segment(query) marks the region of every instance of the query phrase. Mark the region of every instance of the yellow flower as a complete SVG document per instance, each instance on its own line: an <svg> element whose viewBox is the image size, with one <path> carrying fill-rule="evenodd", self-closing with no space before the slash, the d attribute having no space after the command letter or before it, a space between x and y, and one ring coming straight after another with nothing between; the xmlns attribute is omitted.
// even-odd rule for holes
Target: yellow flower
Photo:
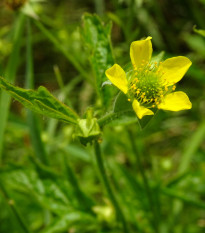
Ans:
<svg viewBox="0 0 205 233"><path fill-rule="evenodd" d="M187 58L183 56L174 57L168 59L163 62L157 62L151 63L152 49L151 37L147 37L145 40L135 41L131 43L130 50L130 55L133 68L132 72L130 72L127 78L125 72L118 64L114 64L110 69L106 70L106 75L109 80L117 87L128 96L128 100L133 102L132 103L133 108L137 115L139 119L146 115L152 115L155 113L149 108L155 108L173 111L178 111L182 110L191 109L192 105L188 97L185 93L181 91L173 92L176 88L175 84L180 81L191 65L191 61Z"/></svg>

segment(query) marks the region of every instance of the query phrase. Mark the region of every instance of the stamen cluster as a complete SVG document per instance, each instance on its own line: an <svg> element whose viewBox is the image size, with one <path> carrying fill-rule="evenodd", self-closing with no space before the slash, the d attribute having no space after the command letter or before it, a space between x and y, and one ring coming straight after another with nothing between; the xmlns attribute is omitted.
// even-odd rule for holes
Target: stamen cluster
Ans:
<svg viewBox="0 0 205 233"><path fill-rule="evenodd" d="M133 72L133 73L129 83L128 92L129 99L127 100L129 101L132 99L137 99L141 104L146 105L148 106L146 107L153 107L153 108L160 104L161 100L169 90L169 84L165 79L164 81L162 77L164 73L164 72L160 71L159 65L162 63L156 63L158 62L153 63L149 63L142 60L142 64L136 68L135 66ZM175 87L175 86L171 87L174 91Z"/></svg>

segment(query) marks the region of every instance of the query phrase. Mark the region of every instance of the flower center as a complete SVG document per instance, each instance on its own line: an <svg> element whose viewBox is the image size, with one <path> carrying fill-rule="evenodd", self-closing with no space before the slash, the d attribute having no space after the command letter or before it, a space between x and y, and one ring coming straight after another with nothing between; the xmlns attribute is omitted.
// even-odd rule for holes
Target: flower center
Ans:
<svg viewBox="0 0 205 233"><path fill-rule="evenodd" d="M155 62L156 63L146 63L143 61L140 67L134 69L129 85L128 94L130 99L136 99L142 104L143 102L143 105L147 105L147 107L154 107L160 104L161 100L168 91L168 84L165 79L164 81L161 75L165 74L159 69L159 63Z"/></svg>

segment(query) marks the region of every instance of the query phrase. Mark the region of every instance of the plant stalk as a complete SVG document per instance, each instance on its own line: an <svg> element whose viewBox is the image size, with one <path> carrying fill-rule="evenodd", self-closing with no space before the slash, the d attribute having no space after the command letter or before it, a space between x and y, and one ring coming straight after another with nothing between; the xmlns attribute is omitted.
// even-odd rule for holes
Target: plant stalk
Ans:
<svg viewBox="0 0 205 233"><path fill-rule="evenodd" d="M106 172L104 165L103 160L99 143L96 140L94 145L95 151L95 157L97 164L97 169L98 167L100 177L103 183L107 193L115 209L117 215L121 222L123 227L123 231L124 233L128 233L129 232L125 217L117 200L113 191L107 175Z"/></svg>
<svg viewBox="0 0 205 233"><path fill-rule="evenodd" d="M151 189L146 175L142 164L140 152L138 148L136 146L135 141L135 137L130 129L128 132L131 144L132 149L134 154L135 154L136 158L137 165L141 176L144 184L144 186L147 196L151 211L152 211L153 217L152 224L154 228L156 233L159 233L159 216L158 211L156 208L153 198Z"/></svg>
<svg viewBox="0 0 205 233"><path fill-rule="evenodd" d="M68 161L67 160L65 155L63 155L63 162L65 167L65 171L68 179L74 190L76 196L80 205L81 205L81 208L83 208L87 211L92 212L92 210L91 209L94 204L92 200L82 191L77 179L76 175L75 174Z"/></svg>

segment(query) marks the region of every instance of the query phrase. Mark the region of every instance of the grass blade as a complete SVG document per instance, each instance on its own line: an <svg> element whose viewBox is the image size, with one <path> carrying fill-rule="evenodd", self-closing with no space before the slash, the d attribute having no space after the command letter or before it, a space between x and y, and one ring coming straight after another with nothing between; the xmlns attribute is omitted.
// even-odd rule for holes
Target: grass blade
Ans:
<svg viewBox="0 0 205 233"><path fill-rule="evenodd" d="M9 58L5 73L5 76L8 81L13 83L14 82L17 69L18 65L19 56L19 52L21 44L22 34L24 26L25 20L25 16L22 14L20 14L17 19L17 22L14 28L13 47L12 52ZM3 91L1 94L0 105L1 118L0 125L0 165L2 162L2 155L4 140L4 134L6 126L9 111L10 101L11 103L11 98L9 94Z"/></svg>

